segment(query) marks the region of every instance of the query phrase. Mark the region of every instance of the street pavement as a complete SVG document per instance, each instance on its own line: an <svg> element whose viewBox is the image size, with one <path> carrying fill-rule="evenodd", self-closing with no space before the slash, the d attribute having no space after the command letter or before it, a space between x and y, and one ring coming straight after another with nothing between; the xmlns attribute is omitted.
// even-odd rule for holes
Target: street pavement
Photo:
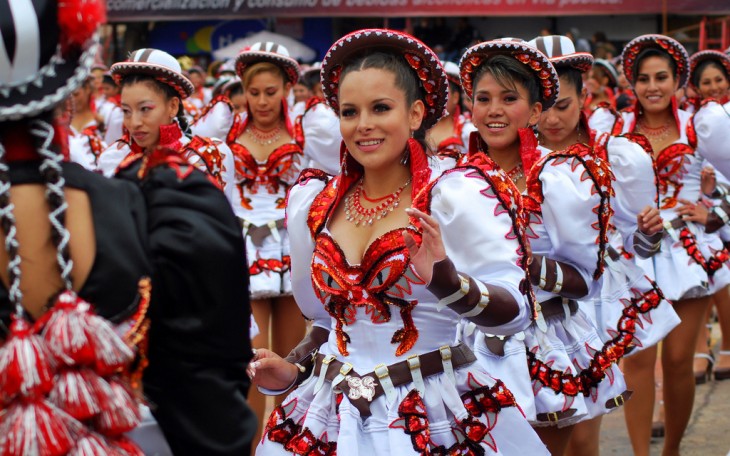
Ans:
<svg viewBox="0 0 730 456"><path fill-rule="evenodd" d="M713 381L697 386L693 413L681 447L681 455L686 456L730 456L730 380L720 381ZM603 419L601 438L601 455L632 455L632 450L627 433L622 408ZM652 439L651 452L652 456L661 456L663 439Z"/></svg>
<svg viewBox="0 0 730 456"><path fill-rule="evenodd" d="M720 381L712 380L705 384L697 386L693 413L682 443L681 450L682 456L730 456L730 380ZM632 455L632 450L626 429L622 408L604 418L601 433L601 455ZM663 438L652 439L651 456L661 456ZM715 354L719 348L717 341L720 336L717 323L711 332Z"/></svg>

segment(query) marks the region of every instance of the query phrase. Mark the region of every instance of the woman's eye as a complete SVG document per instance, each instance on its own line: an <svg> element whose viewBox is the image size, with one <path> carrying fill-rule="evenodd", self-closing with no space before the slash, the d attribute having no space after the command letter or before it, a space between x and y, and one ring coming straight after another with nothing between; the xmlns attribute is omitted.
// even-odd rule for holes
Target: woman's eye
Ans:
<svg viewBox="0 0 730 456"><path fill-rule="evenodd" d="M377 112L385 112L390 110L390 108L388 105L384 104L377 104L376 106L375 104L374 110Z"/></svg>
<svg viewBox="0 0 730 456"><path fill-rule="evenodd" d="M355 110L353 109L345 109L341 111L341 117L350 117L354 116L355 112Z"/></svg>
<svg viewBox="0 0 730 456"><path fill-rule="evenodd" d="M476 99L477 102L482 103L487 103L489 101L488 97L482 96L478 96Z"/></svg>

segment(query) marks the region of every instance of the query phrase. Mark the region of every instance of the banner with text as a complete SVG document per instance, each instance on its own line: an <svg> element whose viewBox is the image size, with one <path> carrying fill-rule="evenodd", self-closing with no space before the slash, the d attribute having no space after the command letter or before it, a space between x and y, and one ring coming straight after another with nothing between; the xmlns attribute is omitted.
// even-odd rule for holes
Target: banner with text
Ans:
<svg viewBox="0 0 730 456"><path fill-rule="evenodd" d="M294 16L301 17L386 16L391 17L414 16L470 16L474 15L489 16L551 16L576 15L661 14L663 0L418 0L108 0L108 17L110 22L131 21L221 18L279 17ZM708 14L730 12L730 1L724 0L709 1L705 0L666 0L669 14Z"/></svg>

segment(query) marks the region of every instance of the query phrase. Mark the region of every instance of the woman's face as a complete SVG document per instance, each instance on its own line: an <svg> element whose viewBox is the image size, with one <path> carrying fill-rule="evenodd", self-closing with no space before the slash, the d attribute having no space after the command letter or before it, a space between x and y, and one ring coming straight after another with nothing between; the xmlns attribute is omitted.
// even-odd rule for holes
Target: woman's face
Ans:
<svg viewBox="0 0 730 456"><path fill-rule="evenodd" d="M72 93L72 95L74 110L79 111L83 110L85 106L87 109L90 105L90 100L92 93L92 82L87 82Z"/></svg>
<svg viewBox="0 0 730 456"><path fill-rule="evenodd" d="M171 123L178 111L180 99L176 97L166 98L165 94L149 81L143 81L122 87L121 104L124 115L124 126L129 132L133 141L145 150L149 151L158 145L160 137L160 127Z"/></svg>
<svg viewBox="0 0 730 456"><path fill-rule="evenodd" d="M540 103L530 103L528 90L517 81L514 88L502 86L491 74L486 73L478 82L474 90L472 120L480 135L487 144L490 150L502 151L519 145L519 129L534 125L538 121L542 108Z"/></svg>
<svg viewBox="0 0 730 456"><path fill-rule="evenodd" d="M714 98L719 100L726 96L730 87L730 83L724 73L714 65L709 65L704 68L699 79L699 91L702 98Z"/></svg>
<svg viewBox="0 0 730 456"><path fill-rule="evenodd" d="M671 100L678 88L678 83L668 61L664 58L657 56L650 56L643 59L639 64L639 70L635 81L634 88L638 99L645 112L650 113L659 113L669 108Z"/></svg>
<svg viewBox="0 0 730 456"><path fill-rule="evenodd" d="M239 92L234 95L230 96L230 100L234 108L234 111L237 115L246 111L246 98L244 92Z"/></svg>
<svg viewBox="0 0 730 456"><path fill-rule="evenodd" d="M367 170L383 170L396 165L401 159L412 131L416 130L420 127L425 109L423 103L419 100L408 106L405 92L395 84L395 75L390 71L374 68L347 73L340 84L339 93L340 126L342 137L351 155Z"/></svg>
<svg viewBox="0 0 730 456"><path fill-rule="evenodd" d="M252 77L249 84L244 90L245 96L249 111L257 125L264 126L273 126L280 121L282 114L282 100L285 98L291 87L290 83L285 83L283 77L277 73L268 71L259 73Z"/></svg>
<svg viewBox="0 0 730 456"><path fill-rule="evenodd" d="M559 97L556 103L548 110L541 113L538 125L541 138L545 145L555 147L564 148L571 145L577 141L577 130L580 119L581 109L585 100L586 93L585 89L579 94L575 85L565 76L561 76L560 80Z"/></svg>
<svg viewBox="0 0 730 456"><path fill-rule="evenodd" d="M293 86L293 91L295 99L295 102L299 102L306 101L312 96L312 92L304 85L300 83L298 83Z"/></svg>
<svg viewBox="0 0 730 456"><path fill-rule="evenodd" d="M589 76L586 82L586 87L589 92L593 94L599 94L608 83L609 79L604 73L603 70L594 66L589 73Z"/></svg>

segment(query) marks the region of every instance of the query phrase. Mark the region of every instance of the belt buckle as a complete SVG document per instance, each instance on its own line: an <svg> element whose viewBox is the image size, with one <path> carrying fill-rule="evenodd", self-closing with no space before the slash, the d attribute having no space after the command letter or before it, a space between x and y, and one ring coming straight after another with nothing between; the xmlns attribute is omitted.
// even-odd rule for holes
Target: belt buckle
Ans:
<svg viewBox="0 0 730 456"><path fill-rule="evenodd" d="M625 403L625 401L623 395L620 395L615 397L614 396L613 400L615 407L620 407L624 405Z"/></svg>
<svg viewBox="0 0 730 456"><path fill-rule="evenodd" d="M548 421L551 422L557 422L559 421L559 417L558 412L548 412L547 415Z"/></svg>
<svg viewBox="0 0 730 456"><path fill-rule="evenodd" d="M376 382L371 376L357 377L348 375L345 378L349 387L348 396L351 400L355 400L363 398L370 402L375 398L375 388Z"/></svg>

